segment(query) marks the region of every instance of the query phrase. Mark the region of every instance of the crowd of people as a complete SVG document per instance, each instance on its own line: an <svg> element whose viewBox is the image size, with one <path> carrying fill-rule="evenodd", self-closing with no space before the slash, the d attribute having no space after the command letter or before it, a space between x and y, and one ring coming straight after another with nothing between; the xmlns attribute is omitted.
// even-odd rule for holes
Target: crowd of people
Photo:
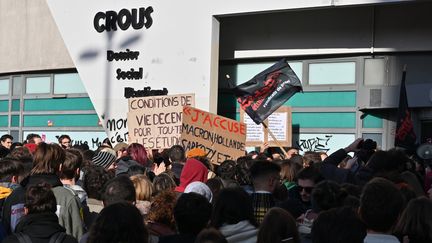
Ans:
<svg viewBox="0 0 432 243"><path fill-rule="evenodd" d="M4 242L56 242L169 243L173 242L210 243L236 242L255 243L361 243L389 242L418 243L432 242L432 202L430 198L432 179L431 163L409 155L404 150L392 149L387 151L379 150L375 141L358 139L330 155L309 151L300 156L298 148L287 148L285 154L281 149L271 147L246 154L236 160L227 160L218 165L211 163L202 148L185 151L179 144L162 151L149 151L137 143L102 144L96 151L92 151L84 144L72 146L69 135L60 136L57 143L44 143L39 135L30 133L24 143L14 143L11 135L3 135L0 139L0 206L1 210L0 239Z"/></svg>

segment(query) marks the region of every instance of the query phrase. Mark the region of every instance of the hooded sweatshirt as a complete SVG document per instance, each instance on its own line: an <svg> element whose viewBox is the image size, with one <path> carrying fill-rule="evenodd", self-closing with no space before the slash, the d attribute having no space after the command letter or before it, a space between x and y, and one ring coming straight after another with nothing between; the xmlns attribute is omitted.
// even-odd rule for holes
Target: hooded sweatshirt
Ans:
<svg viewBox="0 0 432 243"><path fill-rule="evenodd" d="M21 187L15 189L9 197L7 197L4 203L2 220L6 230L9 233L14 232L15 228L21 217L24 217L24 211L25 193L27 188L33 185L36 185L42 182L45 182L51 185L52 189L57 201L58 217L58 222L65 228L67 233L80 240L84 230L82 216L82 206L78 197L72 190L64 187L57 175L53 174L36 174L28 177L21 182Z"/></svg>
<svg viewBox="0 0 432 243"><path fill-rule="evenodd" d="M180 185L174 189L176 190L175 191L183 193L186 187L191 183L195 181L199 181L204 183L207 182L208 170L203 163L193 158L189 158L186 162L183 168L180 178Z"/></svg>
<svg viewBox="0 0 432 243"><path fill-rule="evenodd" d="M226 224L220 227L219 230L223 236L227 239L228 243L256 243L257 239L257 228L251 224L248 220L245 220L241 221L236 224Z"/></svg>

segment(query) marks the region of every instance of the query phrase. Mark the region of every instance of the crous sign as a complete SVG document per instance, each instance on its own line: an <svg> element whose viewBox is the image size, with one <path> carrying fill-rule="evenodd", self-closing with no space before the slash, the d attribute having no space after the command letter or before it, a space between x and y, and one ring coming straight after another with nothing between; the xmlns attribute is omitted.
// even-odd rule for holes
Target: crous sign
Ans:
<svg viewBox="0 0 432 243"><path fill-rule="evenodd" d="M125 9L121 9L118 13L114 11L99 12L95 15L93 24L96 31L100 33L104 31L116 31L118 26L122 30L127 30L131 25L133 29L137 30L144 27L147 29L151 27L153 20L150 14L153 12L153 8L150 6L146 8L132 9L131 10ZM105 20L104 22L100 20Z"/></svg>

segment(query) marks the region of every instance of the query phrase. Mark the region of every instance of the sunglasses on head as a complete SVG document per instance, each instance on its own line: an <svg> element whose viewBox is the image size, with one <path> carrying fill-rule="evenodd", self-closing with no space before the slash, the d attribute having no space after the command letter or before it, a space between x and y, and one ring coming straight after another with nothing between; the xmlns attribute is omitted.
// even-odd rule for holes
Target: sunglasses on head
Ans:
<svg viewBox="0 0 432 243"><path fill-rule="evenodd" d="M306 193L311 193L314 187L303 187L299 185L297 186L300 193L301 191L305 190Z"/></svg>

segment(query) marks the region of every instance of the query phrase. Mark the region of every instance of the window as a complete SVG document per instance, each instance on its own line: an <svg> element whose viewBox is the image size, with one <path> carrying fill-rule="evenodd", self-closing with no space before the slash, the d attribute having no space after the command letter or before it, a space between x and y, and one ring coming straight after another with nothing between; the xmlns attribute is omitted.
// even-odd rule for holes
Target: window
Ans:
<svg viewBox="0 0 432 243"><path fill-rule="evenodd" d="M9 79L0 79L0 95L8 95L9 93Z"/></svg>
<svg viewBox="0 0 432 243"><path fill-rule="evenodd" d="M85 87L84 87L82 82L78 74L76 73L71 73L69 74L55 74L54 77L54 94L71 94L86 93Z"/></svg>
<svg viewBox="0 0 432 243"><path fill-rule="evenodd" d="M26 79L26 94L49 94L51 89L50 88L51 84L50 83L50 77L29 77L27 78Z"/></svg>
<svg viewBox="0 0 432 243"><path fill-rule="evenodd" d="M380 133L364 133L363 132L362 137L364 140L369 139L371 139L377 143L377 147L381 148L382 146L382 134Z"/></svg>
<svg viewBox="0 0 432 243"><path fill-rule="evenodd" d="M380 86L384 85L385 81L385 69L386 71L385 64L385 59L381 58L376 58L378 59L365 59L364 78L364 84L367 85L371 85Z"/></svg>
<svg viewBox="0 0 432 243"><path fill-rule="evenodd" d="M14 77L13 78L13 87L12 94L15 96L20 96L21 94L23 82L22 84L22 78L23 80L22 76L16 76Z"/></svg>
<svg viewBox="0 0 432 243"><path fill-rule="evenodd" d="M265 63L260 63L242 64L238 64L237 67L237 84L241 84L248 81L254 77L256 75L262 71L263 71L274 64L276 63L274 62L267 62ZM288 62L288 63L292 69L301 81L302 81L302 62Z"/></svg>
<svg viewBox="0 0 432 243"><path fill-rule="evenodd" d="M309 85L322 85L345 84L355 84L355 62L339 62L337 63L313 63L309 64Z"/></svg>

